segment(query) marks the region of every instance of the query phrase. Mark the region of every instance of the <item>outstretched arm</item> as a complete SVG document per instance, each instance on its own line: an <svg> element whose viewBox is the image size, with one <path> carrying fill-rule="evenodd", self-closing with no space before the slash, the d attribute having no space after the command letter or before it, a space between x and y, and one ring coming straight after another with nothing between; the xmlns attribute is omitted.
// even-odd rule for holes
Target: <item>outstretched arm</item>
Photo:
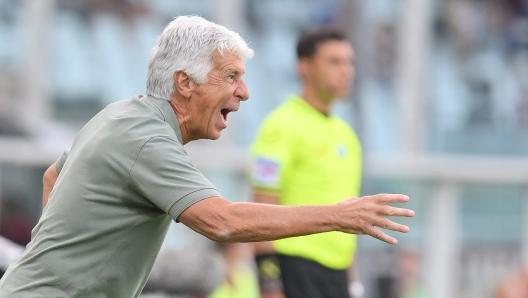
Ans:
<svg viewBox="0 0 528 298"><path fill-rule="evenodd" d="M410 217L414 216L414 211L386 205L390 203L401 203L406 202L410 199L405 195L385 194L358 198L351 198L334 205L302 206L280 206L268 204L248 203L234 203L220 197L209 198L196 203L183 212L177 219L195 231L215 241L227 243L266 241L331 231L340 231L355 234L366 234L391 244L396 244L397 240L380 231L377 227L407 233L409 228L391 221L383 216L401 216Z"/></svg>
<svg viewBox="0 0 528 298"><path fill-rule="evenodd" d="M253 202L257 203L277 205L279 200L279 193L264 193L256 192L253 198ZM256 255L271 254L276 253L271 241L265 241L263 242L258 242L254 243L254 251Z"/></svg>
<svg viewBox="0 0 528 298"><path fill-rule="evenodd" d="M51 192L53 188L58 177L58 172L57 172L55 164L54 164L48 168L44 174L43 181L43 209L47 204L49 195Z"/></svg>

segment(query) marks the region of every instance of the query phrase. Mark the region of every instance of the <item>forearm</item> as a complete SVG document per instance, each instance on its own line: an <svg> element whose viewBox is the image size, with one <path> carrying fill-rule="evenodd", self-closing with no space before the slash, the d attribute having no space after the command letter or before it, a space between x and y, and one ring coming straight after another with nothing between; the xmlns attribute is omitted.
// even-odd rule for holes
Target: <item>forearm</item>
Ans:
<svg viewBox="0 0 528 298"><path fill-rule="evenodd" d="M332 231L337 229L336 221L334 219L334 212L335 206L328 205L312 206L282 206L265 204L243 203L234 203L228 207L231 220L228 224L228 228L232 241L241 242L269 241L289 237L300 236L317 233Z"/></svg>
<svg viewBox="0 0 528 298"><path fill-rule="evenodd" d="M386 205L390 203L403 203L409 200L408 196L393 194L381 194L360 198L350 198L334 205L304 206L279 206L267 204L249 203L233 203L223 198L217 197L209 198L196 203L185 210L177 219L192 229L215 241L228 243L233 242L248 242L267 241L290 237L333 231L339 231L354 234L366 234L391 244L396 244L397 240L379 230L378 227L386 229L405 233L409 231L408 227L391 221L386 216L401 216L410 217L414 216L414 211Z"/></svg>
<svg viewBox="0 0 528 298"><path fill-rule="evenodd" d="M337 229L334 218L335 210L335 205L319 206L280 206L267 204L249 203L232 203L222 198L210 198L195 204L197 208L189 208L180 216L179 220L196 231L218 242L246 242L267 241L296 236L332 231ZM201 216L192 213L192 209L198 209L205 213L209 216Z"/></svg>
<svg viewBox="0 0 528 298"><path fill-rule="evenodd" d="M265 189L258 189L258 188L254 190L253 202L260 203L278 205L280 198L280 191L274 190L276 191L272 191ZM275 249L271 241L265 241L261 242L257 242L253 243L254 253L257 256L267 255L271 255L275 253Z"/></svg>
<svg viewBox="0 0 528 298"><path fill-rule="evenodd" d="M54 163L53 165L48 168L45 173L43 179L43 208L47 205L48 199L51 192L53 188L58 177L58 174Z"/></svg>

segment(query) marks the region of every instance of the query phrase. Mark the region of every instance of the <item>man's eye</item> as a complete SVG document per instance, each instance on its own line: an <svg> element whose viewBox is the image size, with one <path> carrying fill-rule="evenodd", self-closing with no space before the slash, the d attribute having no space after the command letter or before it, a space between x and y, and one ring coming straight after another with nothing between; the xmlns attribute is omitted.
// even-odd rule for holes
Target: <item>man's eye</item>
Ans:
<svg viewBox="0 0 528 298"><path fill-rule="evenodd" d="M228 80L233 81L235 80L235 76L233 75L229 75L228 78Z"/></svg>

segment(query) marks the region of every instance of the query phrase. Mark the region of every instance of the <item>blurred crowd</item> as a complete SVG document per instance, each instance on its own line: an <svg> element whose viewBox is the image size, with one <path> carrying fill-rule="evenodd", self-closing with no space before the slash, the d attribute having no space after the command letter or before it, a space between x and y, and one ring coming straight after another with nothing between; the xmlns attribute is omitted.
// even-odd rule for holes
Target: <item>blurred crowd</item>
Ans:
<svg viewBox="0 0 528 298"><path fill-rule="evenodd" d="M454 0L436 3L434 7L427 66L426 95L429 127L428 149L434 151L504 154L524 154L528 152L528 143L514 141L522 136L528 125L527 8L523 0ZM145 72L148 54L156 37L165 24L177 14L196 14L219 21L219 1L203 0L188 3L181 1L135 1L129 0L97 1L59 1L53 13L49 34L49 57L47 82L52 99L54 117L72 122L84 122L107 104L144 91ZM232 24L249 40L257 55L248 65L247 81L253 92L252 100L241 119L249 124L246 132L254 133L263 117L261 111L269 111L298 86L294 65L293 43L301 28L325 24L342 24L346 11L338 1L303 0L277 1L248 1L242 1L241 19ZM347 104L340 112L364 131L364 143L369 152L387 154L398 153L402 147L397 92L397 74L398 45L399 4L381 0L359 4L365 14L357 23L360 29L350 30L360 42L356 45L358 76L355 99L359 104ZM1 0L0 5L0 38L11 42L0 44L0 106L4 107L0 113L1 133L22 134L9 119L9 101L3 97L14 98L23 96L17 74L24 62L24 38L23 1ZM235 137L241 146L249 145L251 137ZM489 139L502 138L501 144L490 145ZM465 140L468 135L473 137L471 143ZM383 117L385 121L374 121L378 117Z"/></svg>
<svg viewBox="0 0 528 298"><path fill-rule="evenodd" d="M468 142L478 142L468 152L504 154L526 154L526 143L521 142L527 129L528 81L528 4L521 0L506 0L504 1L446 1L439 10L434 29L435 35L431 57L429 80L431 87L429 102L433 125L438 131L438 136L444 141L440 146L447 151L461 149L456 147L456 140L464 137L468 138Z"/></svg>

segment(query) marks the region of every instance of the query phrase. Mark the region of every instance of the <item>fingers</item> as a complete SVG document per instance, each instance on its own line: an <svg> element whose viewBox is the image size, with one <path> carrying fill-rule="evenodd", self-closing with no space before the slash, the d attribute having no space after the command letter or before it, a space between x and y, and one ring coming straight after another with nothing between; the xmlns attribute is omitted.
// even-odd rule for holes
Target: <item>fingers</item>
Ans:
<svg viewBox="0 0 528 298"><path fill-rule="evenodd" d="M384 229L405 233L409 232L409 227L404 225L403 225L393 222L386 218L381 218L373 225Z"/></svg>
<svg viewBox="0 0 528 298"><path fill-rule="evenodd" d="M380 203L385 205L391 203L404 203L409 201L409 197L405 195L399 194L379 194L374 196L376 199L376 201Z"/></svg>
<svg viewBox="0 0 528 298"><path fill-rule="evenodd" d="M356 234L367 234L375 238L390 244L396 244L398 241L394 238L387 235L378 229L379 228L404 233L409 232L409 227L394 222L385 217L387 216L408 217L412 217L416 214L413 210L394 207L387 204L393 203L404 203L409 201L409 196L398 194L377 194L379 195L369 196L363 198L351 200L347 200L347 202L354 212L350 212L362 220L362 224L344 229Z"/></svg>
<svg viewBox="0 0 528 298"><path fill-rule="evenodd" d="M412 217L416 214L413 210L388 206L384 206L379 213L379 215L384 216L393 216L408 217Z"/></svg>
<svg viewBox="0 0 528 298"><path fill-rule="evenodd" d="M386 218L382 218L374 225L376 226L385 229L391 230L399 232L406 233L409 231L409 227L407 226L395 223ZM397 239L387 235L378 229L373 226L365 233L377 239L385 242L391 244L397 244Z"/></svg>
<svg viewBox="0 0 528 298"><path fill-rule="evenodd" d="M377 239L385 242L394 245L398 243L397 239L394 238L387 235L381 231L373 227L368 231L368 233L367 234Z"/></svg>
<svg viewBox="0 0 528 298"><path fill-rule="evenodd" d="M390 203L404 203L409 201L409 197L405 195L397 194L379 194L374 196L373 197L376 202L382 205L386 205ZM386 216L395 216L408 217L412 217L416 214L413 210L389 206L385 206L379 214L379 215Z"/></svg>

